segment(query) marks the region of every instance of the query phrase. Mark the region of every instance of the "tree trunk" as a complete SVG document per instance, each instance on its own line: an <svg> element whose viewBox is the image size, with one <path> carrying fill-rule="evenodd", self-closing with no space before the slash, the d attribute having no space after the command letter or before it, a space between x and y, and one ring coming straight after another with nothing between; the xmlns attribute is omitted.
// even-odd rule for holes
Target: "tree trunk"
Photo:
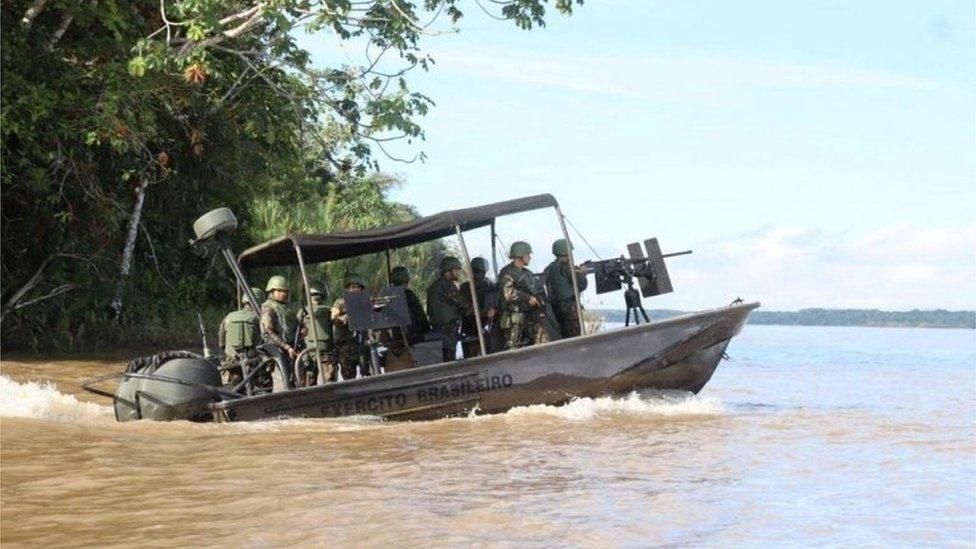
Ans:
<svg viewBox="0 0 976 549"><path fill-rule="evenodd" d="M124 293L127 278L131 270L132 259L137 239L140 220L145 197L146 188L148 184L148 179L141 179L136 189L136 200L129 218L128 229L120 267L119 275L114 296L110 304L114 319L119 319L122 310Z"/></svg>
<svg viewBox="0 0 976 549"><path fill-rule="evenodd" d="M21 22L24 26L29 28L34 20L45 8L49 0L35 0L27 10L24 15Z"/></svg>

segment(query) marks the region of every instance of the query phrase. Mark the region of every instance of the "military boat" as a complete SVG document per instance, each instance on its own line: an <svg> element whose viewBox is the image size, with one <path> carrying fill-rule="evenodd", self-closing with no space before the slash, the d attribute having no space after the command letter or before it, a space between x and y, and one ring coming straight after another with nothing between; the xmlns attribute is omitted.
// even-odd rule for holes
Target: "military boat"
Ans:
<svg viewBox="0 0 976 549"><path fill-rule="evenodd" d="M626 284L627 326L512 350L489 352L487 320L475 313L478 335L473 356L443 363L440 340L408 344L406 366L400 355L395 368L387 347L370 338L368 361L360 377L305 386L292 361L275 345L258 344L250 356L214 358L187 351L166 352L133 360L124 372L90 380L82 387L113 400L118 421L141 419L231 422L291 418L318 418L364 415L396 420L427 420L476 413L502 413L514 407L539 404L560 405L578 398L623 395L647 389L699 392L711 378L733 337L742 330L750 312L760 304L735 301L730 305L655 321L648 319L639 299L673 291L664 260L672 254L662 254L655 239L645 241L646 257L637 243L629 245L630 258L584 262L585 273L594 274L598 292L614 291ZM246 277L252 268L298 266L306 300L311 303L306 265L378 253L391 257L389 251L454 235L458 237L469 279L473 279L464 234L471 230L490 226L495 267L495 222L498 217L553 207L565 240L570 241L559 205L553 196L544 194L470 208L448 211L398 224L365 230L326 234L290 234L253 247L235 257L229 244L238 222L227 208L216 209L194 222L195 244L214 244L224 256L237 281L241 296L256 312L261 309ZM401 290L387 289L374 296L365 295L365 305L356 315L350 306L351 324L365 333L408 325ZM229 365L240 366L245 378L233 385L222 383L220 371ZM98 387L110 379L120 380L114 393ZM275 381L260 388L258 378L270 375ZM577 290L576 307L583 312ZM570 261L575 264L570 244Z"/></svg>

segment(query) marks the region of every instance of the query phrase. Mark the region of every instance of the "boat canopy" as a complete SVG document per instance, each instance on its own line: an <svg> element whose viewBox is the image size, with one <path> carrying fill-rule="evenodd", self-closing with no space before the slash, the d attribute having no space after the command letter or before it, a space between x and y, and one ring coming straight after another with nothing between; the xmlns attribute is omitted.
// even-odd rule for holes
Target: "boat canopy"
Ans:
<svg viewBox="0 0 976 549"><path fill-rule="evenodd" d="M540 194L476 207L447 211L393 225L363 230L326 234L292 234L268 241L248 249L240 254L239 261L242 267L248 268L296 265L300 262L295 247L300 247L305 265L381 252L434 240L455 234L459 226L462 232L490 225L497 217L534 210L559 206L556 200L551 194Z"/></svg>

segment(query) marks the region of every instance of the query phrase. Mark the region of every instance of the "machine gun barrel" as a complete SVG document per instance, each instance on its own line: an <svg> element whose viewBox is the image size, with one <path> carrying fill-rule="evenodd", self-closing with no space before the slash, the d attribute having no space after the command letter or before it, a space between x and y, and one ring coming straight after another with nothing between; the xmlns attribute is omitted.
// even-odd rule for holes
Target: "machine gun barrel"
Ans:
<svg viewBox="0 0 976 549"><path fill-rule="evenodd" d="M584 261L579 267L585 275L594 275L596 283L596 293L601 294L619 290L626 284L629 288L635 280L639 283L643 297L648 297L673 291L664 259L673 257L691 254L693 250L687 250L662 254L656 239L649 239L644 243L649 255L644 256L639 244L635 243L628 246L631 257L620 256L616 258Z"/></svg>
<svg viewBox="0 0 976 549"><path fill-rule="evenodd" d="M595 260L586 260L578 266L587 274L592 274L602 270L606 270L608 266L614 266L621 268L626 265L632 266L643 265L652 260L649 258L627 258L621 255L620 257L607 259ZM659 257L666 258L692 254L692 250L681 251L663 254Z"/></svg>
<svg viewBox="0 0 976 549"><path fill-rule="evenodd" d="M619 269L624 269L625 265L634 265L643 264L649 261L645 258L635 259L629 259L622 256L616 258L596 260L586 260L578 266L586 274L593 274L605 271Z"/></svg>

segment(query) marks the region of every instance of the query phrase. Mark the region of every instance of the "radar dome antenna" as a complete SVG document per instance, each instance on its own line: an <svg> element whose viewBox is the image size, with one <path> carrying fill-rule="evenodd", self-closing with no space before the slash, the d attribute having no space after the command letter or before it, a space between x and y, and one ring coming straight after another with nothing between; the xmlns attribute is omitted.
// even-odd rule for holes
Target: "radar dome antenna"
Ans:
<svg viewBox="0 0 976 549"><path fill-rule="evenodd" d="M246 298L256 314L260 314L261 309L256 297L251 290L251 286L244 275L230 245L230 237L237 232L238 222L230 208L222 207L213 210L199 217L193 224L193 230L196 238L190 241L191 245L209 242L214 242L223 254Z"/></svg>

